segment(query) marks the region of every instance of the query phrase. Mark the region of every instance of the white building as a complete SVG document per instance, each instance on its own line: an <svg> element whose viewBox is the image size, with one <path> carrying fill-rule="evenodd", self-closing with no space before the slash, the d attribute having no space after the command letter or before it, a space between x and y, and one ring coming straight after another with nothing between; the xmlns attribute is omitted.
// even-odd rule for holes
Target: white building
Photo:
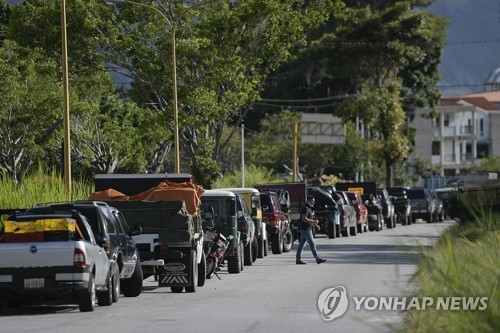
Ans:
<svg viewBox="0 0 500 333"><path fill-rule="evenodd" d="M460 174L463 168L475 163L482 158L493 155L500 156L500 91L489 91L489 92L441 98L439 105L436 110L438 114L438 119L431 119L425 116L431 110L421 109L417 110L412 123L416 130L415 155L439 167L441 176L452 176Z"/></svg>

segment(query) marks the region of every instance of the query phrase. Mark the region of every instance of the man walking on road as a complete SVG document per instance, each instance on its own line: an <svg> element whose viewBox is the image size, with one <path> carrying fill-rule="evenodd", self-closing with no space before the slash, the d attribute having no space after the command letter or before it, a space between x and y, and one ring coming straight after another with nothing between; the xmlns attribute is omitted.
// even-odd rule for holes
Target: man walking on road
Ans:
<svg viewBox="0 0 500 333"><path fill-rule="evenodd" d="M314 219L314 210L313 210L315 199L313 195L308 195L306 205L302 208L301 213L301 220L299 225L300 231L300 240L296 255L296 264L307 264L301 260L302 252L306 242L308 243L311 249L312 253L318 264L320 264L326 261L326 259L322 259L319 255L316 248L316 244L313 237L312 228L316 228L316 230L320 230L319 221Z"/></svg>

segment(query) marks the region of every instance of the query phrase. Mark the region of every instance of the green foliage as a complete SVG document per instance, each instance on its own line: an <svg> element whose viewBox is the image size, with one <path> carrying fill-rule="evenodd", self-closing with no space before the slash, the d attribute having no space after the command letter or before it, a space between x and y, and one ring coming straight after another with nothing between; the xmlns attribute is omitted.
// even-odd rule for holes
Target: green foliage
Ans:
<svg viewBox="0 0 500 333"><path fill-rule="evenodd" d="M47 170L44 166L39 166L34 171L29 173L21 183L14 182L4 170L0 176L0 209L28 208L37 203L73 200L86 200L91 192L92 194L92 187L89 181L78 181L73 183L72 190L72 198L70 198L62 176L57 172Z"/></svg>
<svg viewBox="0 0 500 333"><path fill-rule="evenodd" d="M490 157L484 158L480 160L480 165L477 171L488 172L500 172L500 156L491 155Z"/></svg>
<svg viewBox="0 0 500 333"><path fill-rule="evenodd" d="M277 176L272 173L272 171L263 167L254 165L247 165L245 168L245 187L252 187L257 184L279 182L280 180ZM241 170L235 172L224 175L225 176L214 183L214 188L220 188L241 187Z"/></svg>
<svg viewBox="0 0 500 333"><path fill-rule="evenodd" d="M6 31L6 27L5 27L8 21L10 14L10 7L6 0L0 0L0 46L5 38Z"/></svg>
<svg viewBox="0 0 500 333"><path fill-rule="evenodd" d="M57 122L59 115L61 103L61 92L58 79L54 75L57 71L57 63L44 57L39 49L31 50L20 47L14 42L6 39L0 49L0 109L0 168L4 169L13 180L20 180L36 160L44 157L44 148L46 149L53 143L52 128Z"/></svg>
<svg viewBox="0 0 500 333"><path fill-rule="evenodd" d="M410 312L404 327L404 331L419 332L469 332L473 331L484 332L497 332L500 319L500 290L499 286L500 266L500 235L498 228L499 217L487 224L496 225L495 229L485 230L473 241L470 240L470 226L459 226L444 234L440 244L431 251L427 252L419 264L419 269L416 280L420 287L419 297L445 297L449 296L462 297L488 297L487 309L472 311L448 311L440 310L430 307L425 310Z"/></svg>

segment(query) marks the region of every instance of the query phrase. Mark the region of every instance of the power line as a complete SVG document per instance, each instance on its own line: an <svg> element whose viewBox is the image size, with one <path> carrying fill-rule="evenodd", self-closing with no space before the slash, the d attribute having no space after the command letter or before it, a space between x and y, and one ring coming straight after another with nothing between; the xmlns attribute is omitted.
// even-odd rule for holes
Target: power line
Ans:
<svg viewBox="0 0 500 333"><path fill-rule="evenodd" d="M332 96L319 98L305 99L266 99L264 98L260 100L264 102L269 102L273 103L274 102L279 103L283 102L290 103L302 103L307 102L324 101L342 99L357 96L360 94L344 94L340 95Z"/></svg>

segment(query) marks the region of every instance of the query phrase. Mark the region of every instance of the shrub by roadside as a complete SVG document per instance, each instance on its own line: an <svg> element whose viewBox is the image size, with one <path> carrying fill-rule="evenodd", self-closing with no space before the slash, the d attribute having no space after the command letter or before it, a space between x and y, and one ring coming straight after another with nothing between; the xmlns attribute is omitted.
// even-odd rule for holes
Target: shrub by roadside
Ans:
<svg viewBox="0 0 500 333"><path fill-rule="evenodd" d="M480 222L457 225L444 234L439 244L432 250L423 254L415 280L421 289L417 297L447 298L458 297L457 302L459 310L446 310L429 307L424 310L410 310L403 329L406 332L498 332L500 327L500 232L498 228L500 217L491 216L487 223ZM487 297L487 308L478 300L482 297ZM469 310L463 310L469 300Z"/></svg>

